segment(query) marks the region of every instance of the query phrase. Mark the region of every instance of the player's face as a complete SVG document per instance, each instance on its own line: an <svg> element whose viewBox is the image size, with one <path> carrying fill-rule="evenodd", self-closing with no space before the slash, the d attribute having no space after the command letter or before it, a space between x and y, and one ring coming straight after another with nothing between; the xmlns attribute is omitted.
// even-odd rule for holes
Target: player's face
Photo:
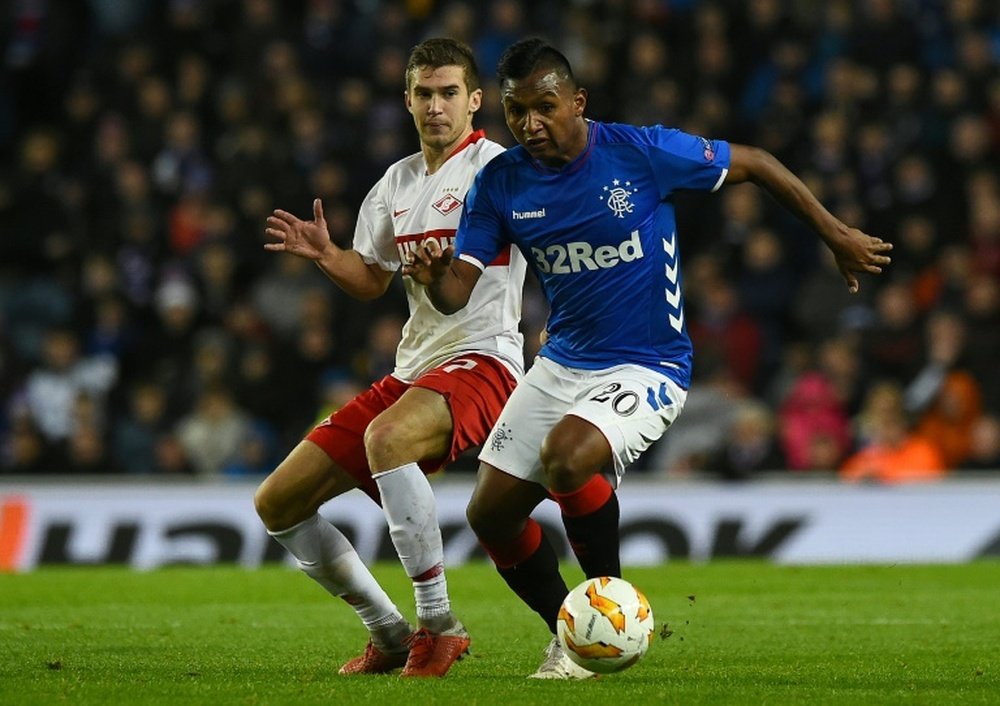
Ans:
<svg viewBox="0 0 1000 706"><path fill-rule="evenodd" d="M445 66L440 68L420 67L410 73L408 88L405 99L407 108L413 117L416 128L423 144L436 150L446 151L457 145L471 130L472 116L480 107L482 92L479 88L470 94L465 83L464 68L457 66Z"/></svg>
<svg viewBox="0 0 1000 706"><path fill-rule="evenodd" d="M507 126L517 141L538 161L549 166L558 167L569 163L585 149L587 138L587 127L583 115L586 102L586 91L580 88L574 89L569 80L553 70L541 68L522 80L506 80L500 90Z"/></svg>

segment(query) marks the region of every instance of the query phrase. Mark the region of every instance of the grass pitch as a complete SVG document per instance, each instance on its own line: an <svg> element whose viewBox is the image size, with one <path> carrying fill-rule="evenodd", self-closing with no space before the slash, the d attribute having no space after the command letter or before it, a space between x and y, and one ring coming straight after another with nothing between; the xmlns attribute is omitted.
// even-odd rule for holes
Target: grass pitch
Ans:
<svg viewBox="0 0 1000 706"><path fill-rule="evenodd" d="M1000 704L1000 561L951 566L782 567L758 562L715 562L702 565L679 563L624 572L649 596L660 632L646 657L629 671L584 682L538 682L524 678L536 668L549 637L541 621L524 607L486 564L470 564L448 570L453 605L473 635L472 656L458 663L444 680L402 680L395 676L344 678L336 674L337 666L362 648L366 635L351 610L290 569L180 568L143 573L111 568L44 569L25 575L0 575L0 704L365 704L558 705L565 704ZM384 564L374 572L412 618L410 586L397 565ZM565 571L571 584L583 578L574 567Z"/></svg>

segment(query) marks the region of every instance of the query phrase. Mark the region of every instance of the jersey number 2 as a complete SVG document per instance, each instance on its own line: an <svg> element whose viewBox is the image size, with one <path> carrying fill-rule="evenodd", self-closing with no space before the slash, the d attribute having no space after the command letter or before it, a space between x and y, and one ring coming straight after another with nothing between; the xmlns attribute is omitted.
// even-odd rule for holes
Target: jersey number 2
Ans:
<svg viewBox="0 0 1000 706"><path fill-rule="evenodd" d="M477 365L477 361L470 359L464 359L460 358L447 365L443 369L445 372L450 373L460 369L466 370L470 370Z"/></svg>

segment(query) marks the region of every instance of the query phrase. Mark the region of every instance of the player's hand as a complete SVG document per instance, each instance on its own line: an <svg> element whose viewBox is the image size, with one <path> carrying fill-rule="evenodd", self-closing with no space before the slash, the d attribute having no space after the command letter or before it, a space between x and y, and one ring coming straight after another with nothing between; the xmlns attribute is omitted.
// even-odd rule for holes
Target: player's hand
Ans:
<svg viewBox="0 0 1000 706"><path fill-rule="evenodd" d="M266 234L279 241L264 244L266 250L277 252L285 252L316 261L321 259L326 249L332 245L323 212L321 199L316 198L313 203L314 219L310 221L301 220L292 214L278 208L267 219Z"/></svg>
<svg viewBox="0 0 1000 706"><path fill-rule="evenodd" d="M893 248L892 244L879 238L868 235L856 228L846 227L844 232L838 237L829 241L828 244L834 255L838 269L845 280L851 293L858 293L860 286L856 273L881 274L882 268L890 264L891 258L887 255Z"/></svg>
<svg viewBox="0 0 1000 706"><path fill-rule="evenodd" d="M444 276L450 265L454 254L454 248L450 245L442 250L439 243L435 239L431 238L422 242L415 251L408 253L402 269L403 276L409 276L422 285L428 285Z"/></svg>

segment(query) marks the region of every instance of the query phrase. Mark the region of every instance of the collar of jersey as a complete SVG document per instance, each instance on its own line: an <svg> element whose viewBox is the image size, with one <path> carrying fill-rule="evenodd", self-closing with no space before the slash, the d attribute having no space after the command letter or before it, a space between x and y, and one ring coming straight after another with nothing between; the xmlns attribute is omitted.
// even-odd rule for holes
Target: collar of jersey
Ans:
<svg viewBox="0 0 1000 706"><path fill-rule="evenodd" d="M463 142L456 146L454 150L450 153L447 156L442 163L443 164L470 145L486 137L485 130L482 129L478 130L474 130ZM424 161L424 177L428 176L426 161Z"/></svg>
<svg viewBox="0 0 1000 706"><path fill-rule="evenodd" d="M485 138L485 130L482 129L478 130L474 130L463 142L456 146L454 150L446 157L445 162L454 156L473 143L477 142L481 139Z"/></svg>

